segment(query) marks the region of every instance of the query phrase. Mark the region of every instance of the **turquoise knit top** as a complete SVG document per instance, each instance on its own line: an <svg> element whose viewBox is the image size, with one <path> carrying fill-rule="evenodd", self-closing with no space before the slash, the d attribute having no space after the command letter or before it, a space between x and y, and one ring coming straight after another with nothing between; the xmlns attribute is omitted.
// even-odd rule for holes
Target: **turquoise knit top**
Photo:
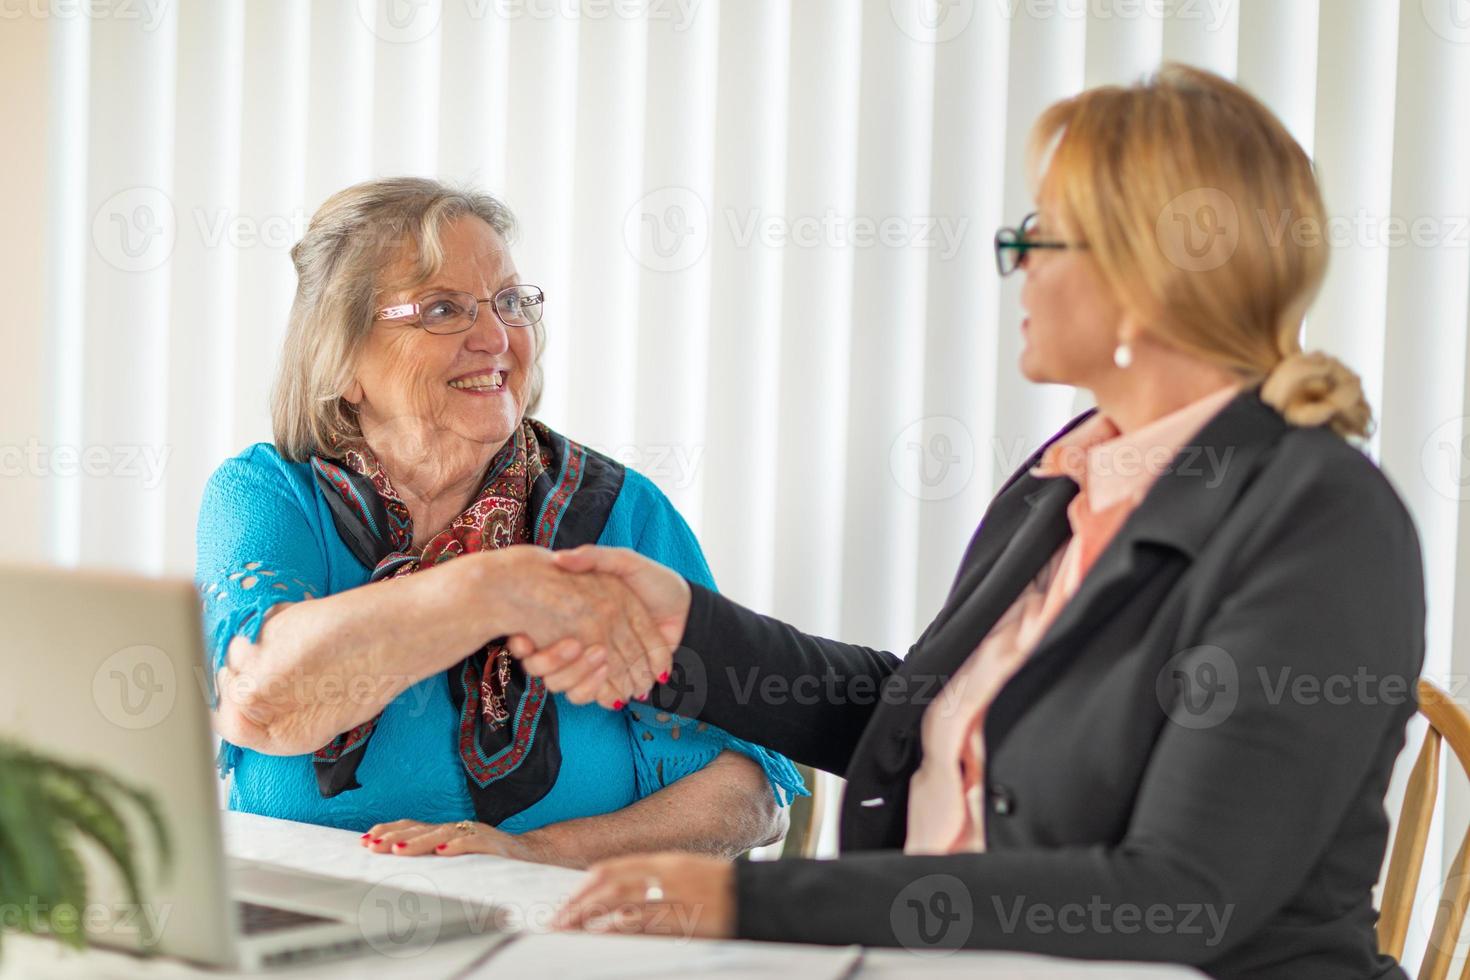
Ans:
<svg viewBox="0 0 1470 980"><path fill-rule="evenodd" d="M368 583L370 574L341 539L308 463L288 462L268 443L258 443L222 464L207 483L198 523L196 580L204 599L204 621L210 678L222 664L231 639L242 635L254 642L266 611L277 603L333 594ZM270 756L223 742L220 754L220 775L234 774L228 803L231 809L359 831L397 818L447 823L474 817L455 741L457 722L445 672L439 671L406 689L382 711L370 748L357 773L361 786L324 799L317 787L311 755ZM706 724L652 710L637 701L618 713L592 705L577 706L556 694L562 765L549 793L502 823L500 829L517 834L553 823L616 811L709 764L722 750L738 751L761 765L782 805L807 791L789 760ZM695 536L669 501L648 479L629 468L598 543L633 549L710 588L713 580Z"/></svg>

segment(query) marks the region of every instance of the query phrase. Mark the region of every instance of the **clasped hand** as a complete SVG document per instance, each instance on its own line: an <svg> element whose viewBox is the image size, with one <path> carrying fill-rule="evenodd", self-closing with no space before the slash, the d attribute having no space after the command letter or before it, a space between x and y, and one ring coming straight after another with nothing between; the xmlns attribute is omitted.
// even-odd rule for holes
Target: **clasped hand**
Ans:
<svg viewBox="0 0 1470 980"><path fill-rule="evenodd" d="M541 677L552 692L564 692L573 703L597 702L607 709L618 709L632 699L646 697L654 684L666 682L687 621L691 595L687 581L672 571L632 550L587 546L567 551L544 553L528 561L517 588L523 620L508 641L508 650L520 660L527 673Z"/></svg>

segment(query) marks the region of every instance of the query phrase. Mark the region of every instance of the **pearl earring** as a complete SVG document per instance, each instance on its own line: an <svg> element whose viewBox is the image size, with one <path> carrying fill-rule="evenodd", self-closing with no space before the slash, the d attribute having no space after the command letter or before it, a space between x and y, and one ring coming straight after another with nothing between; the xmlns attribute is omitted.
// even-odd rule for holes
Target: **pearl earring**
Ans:
<svg viewBox="0 0 1470 980"><path fill-rule="evenodd" d="M1126 342L1122 342L1115 348L1113 360L1116 366L1121 369L1127 369L1133 364L1133 352L1130 345Z"/></svg>

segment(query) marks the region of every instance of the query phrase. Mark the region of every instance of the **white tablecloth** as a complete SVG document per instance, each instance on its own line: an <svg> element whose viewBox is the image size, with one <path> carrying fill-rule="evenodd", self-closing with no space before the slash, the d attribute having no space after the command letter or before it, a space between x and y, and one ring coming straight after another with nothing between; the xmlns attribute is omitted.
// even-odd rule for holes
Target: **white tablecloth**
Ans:
<svg viewBox="0 0 1470 980"><path fill-rule="evenodd" d="M443 942L410 957L372 955L270 975L338 980L425 980L516 975L518 962L535 964L534 975L562 978L628 977L651 980L662 977L769 977L786 975L816 978L827 972L888 980L913 977L928 980L991 978L1010 980L1199 980L1199 972L1172 966L1088 963L1029 955L963 952L945 956L922 956L894 950L846 950L751 943L707 943L635 937L536 934L577 883L580 873L477 855L452 858L407 858L373 854L360 847L356 833L238 813L223 815L229 854L329 875L433 891L443 897L493 902L509 907L533 932L497 950L482 936ZM0 980L72 980L76 978L197 978L230 976L163 959L143 960L99 949L74 954L47 940L8 934L0 944Z"/></svg>

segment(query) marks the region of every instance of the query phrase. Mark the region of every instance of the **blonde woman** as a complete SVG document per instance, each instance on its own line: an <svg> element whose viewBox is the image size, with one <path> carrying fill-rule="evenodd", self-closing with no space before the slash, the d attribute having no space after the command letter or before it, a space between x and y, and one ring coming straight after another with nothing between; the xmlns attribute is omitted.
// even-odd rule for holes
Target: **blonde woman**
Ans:
<svg viewBox="0 0 1470 980"><path fill-rule="evenodd" d="M197 570L216 685L222 773L233 772L230 808L358 831L365 849L407 856L484 852L576 867L606 856L671 847L732 856L784 833L786 796L805 791L788 760L712 727L632 703L663 671L644 656L659 635L627 588L609 576L572 591L548 551L593 542L622 544L697 581L712 584L698 543L676 510L648 479L531 418L541 386L545 294L521 278L511 252L512 216L497 199L422 178L375 180L346 189L323 204L292 254L299 278L273 403L274 443L256 444L221 465L208 484L199 518ZM597 650L551 682L527 675L505 650L504 635L579 635ZM610 677L627 684L630 694L591 703Z"/></svg>
<svg viewBox="0 0 1470 980"><path fill-rule="evenodd" d="M1086 387L1099 407L1069 424L1005 483L969 545L947 604L905 657L811 636L756 614L625 551L586 548L560 557L563 568L622 575L680 651L673 682L654 688L654 704L675 711L684 702L677 674L699 664L701 717L847 779L839 860L740 864L674 855L602 863L563 915L566 926L599 926L607 909L652 932L693 920L698 934L826 943L1024 950L1065 956L1194 964L1212 976L1282 980L1361 980L1405 974L1376 948L1372 896L1389 831L1382 801L1409 716L1424 649L1424 599L1417 533L1399 498L1377 467L1345 438L1365 435L1371 419L1355 376L1329 355L1302 353L1299 324L1325 273L1325 248L1270 233L1282 217L1321 224L1325 213L1307 156L1266 108L1234 84L1202 72L1171 66L1142 86L1092 90L1050 108L1035 129L1039 214L996 239L1001 272L1025 271L1022 370L1031 381ZM831 673L883 693L869 700L744 702L743 691L789 690ZM519 638L511 644L531 672L555 676L574 639L535 653ZM1210 227L1227 237L1212 257ZM1188 229L1171 221L1183 203Z"/></svg>

